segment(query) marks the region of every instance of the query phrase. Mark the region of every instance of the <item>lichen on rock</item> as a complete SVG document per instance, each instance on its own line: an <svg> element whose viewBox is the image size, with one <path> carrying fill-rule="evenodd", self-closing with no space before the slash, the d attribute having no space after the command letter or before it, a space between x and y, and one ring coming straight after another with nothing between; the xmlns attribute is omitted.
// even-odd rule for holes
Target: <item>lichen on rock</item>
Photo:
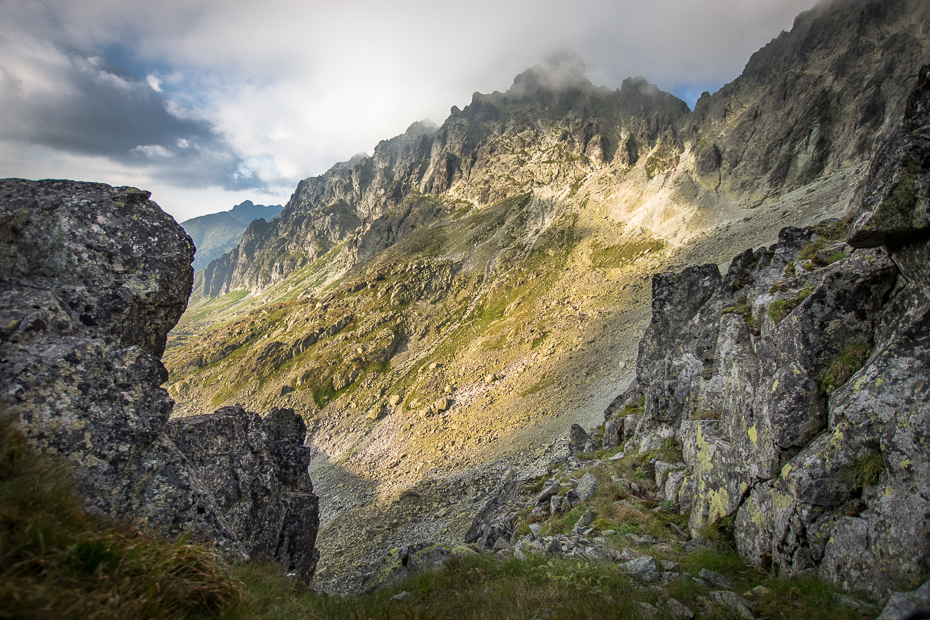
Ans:
<svg viewBox="0 0 930 620"><path fill-rule="evenodd" d="M254 556L283 563L288 570L309 579L316 565L317 502L306 470L310 458L304 443L306 426L291 410L275 410L264 419L236 407L196 419L168 421L174 404L161 385L169 378L160 360L169 330L177 323L191 293L193 245L183 230L142 191L88 182L0 180L0 396L3 408L17 419L24 434L39 449L62 456L70 464L86 509L121 520L134 520L171 536L183 533L210 540L232 556Z"/></svg>
<svg viewBox="0 0 930 620"><path fill-rule="evenodd" d="M646 407L628 444L645 451L674 436L681 444L688 469L679 500L691 509L690 531L698 537L707 525L734 517L736 545L746 561L792 574L812 569L837 585L881 598L896 590L913 588L930 576L930 449L925 441L930 422L930 276L925 218L929 208L923 169L915 169L913 153L926 148L930 91L930 69L925 67L909 100L903 125L879 148L848 238L851 247L835 244L838 221L808 229L783 229L778 244L735 257L726 276L714 282L716 266L653 279L653 320L641 343L636 380L618 400L629 403L642 396ZM918 188L909 194L907 210L901 208L903 182ZM842 358L847 368L841 374L830 374ZM615 406L607 411L607 425L611 428ZM820 257L829 247L830 261ZM766 311L775 303L779 312Z"/></svg>

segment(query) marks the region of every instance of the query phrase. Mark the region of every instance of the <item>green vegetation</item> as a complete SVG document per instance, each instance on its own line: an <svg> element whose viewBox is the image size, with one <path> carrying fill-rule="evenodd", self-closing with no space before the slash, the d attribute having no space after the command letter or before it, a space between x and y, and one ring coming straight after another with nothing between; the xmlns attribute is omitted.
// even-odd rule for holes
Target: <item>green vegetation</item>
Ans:
<svg viewBox="0 0 930 620"><path fill-rule="evenodd" d="M871 351L871 347L867 343L853 342L843 345L838 355L824 370L821 375L820 386L828 396L830 396L864 365Z"/></svg>
<svg viewBox="0 0 930 620"><path fill-rule="evenodd" d="M859 489L877 484L881 474L885 469L883 458L879 451L874 451L855 461L843 470L841 477L852 489Z"/></svg>
<svg viewBox="0 0 930 620"><path fill-rule="evenodd" d="M246 290L237 290L215 298L211 300L207 303L197 307L195 311L188 313L186 311L179 321L179 326L200 321L215 313L220 313L230 308L249 295L250 291Z"/></svg>
<svg viewBox="0 0 930 620"><path fill-rule="evenodd" d="M816 267L822 267L847 257L845 250L839 250L824 258L818 258L818 252L829 246L844 240L855 215L851 215L841 220L828 220L817 224L811 227L811 231L817 235L816 239L806 244L798 253L798 260L809 261Z"/></svg>
<svg viewBox="0 0 930 620"><path fill-rule="evenodd" d="M706 409L698 409L693 412L692 416L692 420L719 420L721 416L720 417L720 413L714 410Z"/></svg>
<svg viewBox="0 0 930 620"><path fill-rule="evenodd" d="M731 291L734 293L749 285L754 282L753 272L759 263L759 257L754 256L750 263L734 280L731 284Z"/></svg>
<svg viewBox="0 0 930 620"><path fill-rule="evenodd" d="M172 542L133 528L116 526L81 512L64 466L31 451L7 418L0 423L0 608L16 617L46 619L93 618L215 618L224 620L435 619L525 618L546 616L577 620L595 617L638 618L637 602L660 607L671 596L697 611L713 587L686 577L674 577L661 588L644 588L617 563L586 561L530 555L525 561L488 554L452 558L441 570L416 574L384 589L356 597L329 596L316 593L283 574L279 567L255 561L228 566L210 548L182 541ZM764 584L752 597L757 617L857 619L858 613L832 605L835 589L811 578L779 579L744 564L732 549L732 518L710 527L706 531L723 549L686 552L677 545L643 546L624 537L630 534L670 537L670 522L684 527L688 516L671 513L672 505L635 496L614 478L647 471L648 463L657 456L670 460L681 455L662 452L639 453L577 472L594 474L601 484L590 502L539 522L546 532L567 532L589 507L598 513L594 523L614 548L625 547L679 563L682 570L695 575L704 567L732 578L738 593ZM647 475L638 483L648 490L654 485ZM526 514L517 529L528 531ZM525 490L536 492L544 478ZM719 608L708 617L723 617Z"/></svg>
<svg viewBox="0 0 930 620"><path fill-rule="evenodd" d="M677 150L669 145L661 144L647 159L645 163L645 171L649 178L653 178L659 174L663 173L678 165L679 159Z"/></svg>
<svg viewBox="0 0 930 620"><path fill-rule="evenodd" d="M596 244L592 247L591 258L592 266L597 269L609 269L621 267L631 263L644 254L661 252L666 248L667 244L664 240L658 239L640 238L604 248Z"/></svg>
<svg viewBox="0 0 930 620"><path fill-rule="evenodd" d="M709 540L715 543L718 547L732 551L736 551L735 530L735 515L731 515L716 522L710 523L701 528L700 534L702 538Z"/></svg>
<svg viewBox="0 0 930 620"><path fill-rule="evenodd" d="M624 405L621 409L616 415L618 417L630 415L638 415L643 413L645 409L644 396L640 403L635 405L629 404Z"/></svg>
<svg viewBox="0 0 930 620"><path fill-rule="evenodd" d="M777 300L768 305L767 313L772 322L776 324L786 317L793 310L803 302L814 291L813 287L806 287L797 293L793 298Z"/></svg>
<svg viewBox="0 0 930 620"><path fill-rule="evenodd" d="M129 526L120 526L86 514L80 509L65 466L30 449L9 418L3 415L0 419L0 610L19 618L148 618L187 617L194 614L215 614L239 601L243 590L210 548L181 541L169 542Z"/></svg>
<svg viewBox="0 0 930 620"><path fill-rule="evenodd" d="M754 316L752 310L752 306L749 304L746 296L742 296L737 300L737 305L724 308L721 310L721 314L738 314L743 316L745 325L752 334L758 336L760 332L762 315Z"/></svg>
<svg viewBox="0 0 930 620"><path fill-rule="evenodd" d="M520 393L521 397L529 396L545 390L556 382L556 377L554 376L545 376L528 388Z"/></svg>

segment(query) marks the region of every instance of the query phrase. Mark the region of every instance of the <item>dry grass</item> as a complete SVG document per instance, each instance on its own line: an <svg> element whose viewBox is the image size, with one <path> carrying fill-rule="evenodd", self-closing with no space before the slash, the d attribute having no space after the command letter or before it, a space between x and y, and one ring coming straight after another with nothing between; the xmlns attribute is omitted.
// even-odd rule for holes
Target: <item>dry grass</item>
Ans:
<svg viewBox="0 0 930 620"><path fill-rule="evenodd" d="M209 547L165 540L135 528L113 524L83 513L72 488L67 467L31 450L8 416L0 419L0 601L0 609L17 618L55 619L70 618L179 618L202 613L214 613L238 600L242 593L241 586L227 575L224 565Z"/></svg>

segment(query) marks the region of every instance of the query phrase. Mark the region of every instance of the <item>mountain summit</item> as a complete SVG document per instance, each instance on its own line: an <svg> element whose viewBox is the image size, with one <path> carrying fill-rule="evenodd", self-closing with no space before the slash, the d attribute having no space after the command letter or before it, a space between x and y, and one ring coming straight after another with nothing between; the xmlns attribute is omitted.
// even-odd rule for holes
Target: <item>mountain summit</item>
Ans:
<svg viewBox="0 0 930 620"><path fill-rule="evenodd" d="M220 257L238 244L244 231L254 220L263 219L270 221L279 215L284 208L280 205L271 206L255 205L252 201L246 200L228 211L196 217L185 221L180 224L192 238L197 249L193 265L195 270L200 271L212 261Z"/></svg>

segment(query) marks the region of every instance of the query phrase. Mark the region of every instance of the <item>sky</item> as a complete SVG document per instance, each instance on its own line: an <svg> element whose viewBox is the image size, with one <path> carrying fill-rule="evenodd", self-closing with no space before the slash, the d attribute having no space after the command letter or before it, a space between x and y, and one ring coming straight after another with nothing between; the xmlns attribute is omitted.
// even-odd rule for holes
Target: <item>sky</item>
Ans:
<svg viewBox="0 0 930 620"><path fill-rule="evenodd" d="M703 90L713 92L737 77L752 53L792 25L795 15L814 6L816 0L532 0L395 0L157 0L0 0L0 177L63 178L133 186L152 191L152 198L178 221L229 209L248 198L257 204L285 204L299 180L319 174L360 152L371 153L378 142L402 133L412 122L428 118L441 125L453 105L464 109L475 92L507 91L516 75L559 50L572 49L584 59L588 78L596 85L618 88L624 78L640 75L693 105Z"/></svg>

